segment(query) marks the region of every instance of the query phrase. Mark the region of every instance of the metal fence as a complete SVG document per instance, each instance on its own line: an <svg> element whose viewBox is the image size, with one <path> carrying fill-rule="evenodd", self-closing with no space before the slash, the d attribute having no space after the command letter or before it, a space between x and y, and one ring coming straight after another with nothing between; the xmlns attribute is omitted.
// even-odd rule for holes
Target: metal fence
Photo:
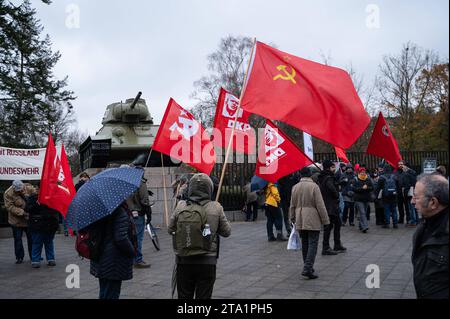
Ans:
<svg viewBox="0 0 450 319"><path fill-rule="evenodd" d="M247 155L239 157L240 162L237 162L236 154L233 154L233 160L227 165L220 197L220 201L225 210L240 210L243 206L245 198L243 191L243 186L250 181L255 171L256 163L249 163L249 159ZM436 158L438 165L445 165L448 169L449 165L448 152L444 151L427 152L415 151L413 152L401 152L403 159L410 163L410 167L414 169L418 173L422 172L422 163L425 158ZM347 156L352 163L364 163L369 170L374 170L381 161L380 158L360 152L347 153ZM3 201L3 192L11 185L11 181L0 181L0 227L7 225L7 215ZM335 153L314 153L314 159L318 162L327 159L336 159ZM212 174L217 177L220 177L223 164L219 163L215 165Z"/></svg>
<svg viewBox="0 0 450 319"><path fill-rule="evenodd" d="M230 161L227 165L221 192L220 199L219 199L225 210L240 210L243 206L245 198L243 191L243 186L250 181L255 171L256 164L248 162L248 156L242 156L243 163L236 163L236 155L231 163L231 155L230 154ZM448 151L436 151L432 152L412 151L410 152L401 152L402 158L410 164L410 167L418 173L422 173L422 163L425 158L436 158L438 165L445 165L448 169L449 160ZM348 158L354 165L356 163L365 164L368 170L373 171L382 160L378 157L361 152L346 153ZM320 162L325 159L337 160L335 153L315 153L314 156L315 161ZM213 171L213 175L220 178L223 164L216 164Z"/></svg>

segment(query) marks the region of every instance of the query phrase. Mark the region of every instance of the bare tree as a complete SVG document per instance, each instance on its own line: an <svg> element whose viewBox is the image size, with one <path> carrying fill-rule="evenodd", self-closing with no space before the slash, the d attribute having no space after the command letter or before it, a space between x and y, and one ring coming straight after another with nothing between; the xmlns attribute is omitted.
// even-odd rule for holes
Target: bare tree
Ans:
<svg viewBox="0 0 450 319"><path fill-rule="evenodd" d="M377 78L377 84L381 98L382 105L393 114L408 118L416 105L414 88L415 82L421 71L430 67L438 62L438 58L436 54L429 50L425 51L412 42L408 42L403 46L402 51L398 56L392 55L384 56L380 68L381 75Z"/></svg>
<svg viewBox="0 0 450 319"><path fill-rule="evenodd" d="M221 39L218 50L208 56L208 70L212 73L194 82L195 91L190 96L199 102L193 107L192 112L197 119L201 120L206 127L212 127L220 86L239 97L244 78L247 65L253 43L251 38L239 36L238 37L228 36Z"/></svg>
<svg viewBox="0 0 450 319"><path fill-rule="evenodd" d="M81 171L80 170L81 166L80 165L80 159L78 151L79 147L82 143L87 138L88 134L84 133L77 129L73 129L62 136L62 142L64 145L68 159L72 174L74 176L78 175Z"/></svg>
<svg viewBox="0 0 450 319"><path fill-rule="evenodd" d="M414 145L413 131L414 127L413 123L415 110L422 103L428 89L426 85L422 87L422 92L418 91L419 87L415 83L424 70L430 70L434 64L437 64L439 60L438 55L431 51L423 49L411 42L407 42L403 47L400 55L390 55L384 56L380 68L380 74L377 78L376 83L380 99L380 104L383 110L387 110L387 117L398 117L398 123L396 130L402 142L402 146L407 149L413 149Z"/></svg>

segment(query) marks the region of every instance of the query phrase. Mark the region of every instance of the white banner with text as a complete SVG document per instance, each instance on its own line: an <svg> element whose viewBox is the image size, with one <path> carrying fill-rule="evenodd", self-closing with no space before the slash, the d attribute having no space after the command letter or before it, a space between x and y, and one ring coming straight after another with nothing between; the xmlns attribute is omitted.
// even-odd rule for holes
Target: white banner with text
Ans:
<svg viewBox="0 0 450 319"><path fill-rule="evenodd" d="M0 147L0 180L40 180L46 151L46 148L34 149L17 149Z"/></svg>

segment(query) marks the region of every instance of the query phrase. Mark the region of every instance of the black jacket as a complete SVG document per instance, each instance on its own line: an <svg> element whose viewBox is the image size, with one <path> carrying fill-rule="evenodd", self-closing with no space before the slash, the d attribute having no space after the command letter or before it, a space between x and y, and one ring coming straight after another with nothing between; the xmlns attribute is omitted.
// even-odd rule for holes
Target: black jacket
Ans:
<svg viewBox="0 0 450 319"><path fill-rule="evenodd" d="M283 209L288 208L289 208L291 199L292 190L295 184L299 183L299 176L298 172L295 172L282 178L278 181L279 191L281 199L281 202Z"/></svg>
<svg viewBox="0 0 450 319"><path fill-rule="evenodd" d="M428 219L423 219L419 225L413 237L413 247L412 258L414 281L417 297L421 299L434 299L449 298L449 275L448 271L449 245L449 210L448 207L440 213Z"/></svg>
<svg viewBox="0 0 450 319"><path fill-rule="evenodd" d="M414 170L410 169L408 169L408 170L404 172L399 170L396 175L396 176L398 180L399 188L401 189L403 188L407 190L412 186L414 187L416 183L417 174Z"/></svg>
<svg viewBox="0 0 450 319"><path fill-rule="evenodd" d="M358 178L357 179L354 183L353 185L354 197L354 201L357 202L370 202L371 200L371 192L372 194L374 188L371 180L368 176L367 179L363 181ZM363 185L367 185L367 189L363 189Z"/></svg>
<svg viewBox="0 0 450 319"><path fill-rule="evenodd" d="M328 170L322 170L318 176L318 182L325 205L329 216L339 216L339 195L337 182L334 173Z"/></svg>
<svg viewBox="0 0 450 319"><path fill-rule="evenodd" d="M122 206L119 206L112 215L108 218L102 251L99 261L97 262L91 260L90 269L90 273L94 276L98 278L114 280L127 280L132 279L134 257L135 255L135 239L133 235L134 231L133 230L134 225L132 218Z"/></svg>
<svg viewBox="0 0 450 319"><path fill-rule="evenodd" d="M351 173L344 172L341 176L339 182L341 186L342 191L342 195L350 197L353 197L354 193L353 192L353 185L356 180L356 176L353 172Z"/></svg>
<svg viewBox="0 0 450 319"><path fill-rule="evenodd" d="M75 185L75 189L77 193L78 191L81 187L82 186L85 184L85 181L81 180Z"/></svg>
<svg viewBox="0 0 450 319"><path fill-rule="evenodd" d="M378 195L380 191L382 191L386 182L387 178L395 177L394 178L394 179L396 183L397 192L399 188L398 180L393 173L386 173L382 175L379 178L376 191L376 195ZM383 196L382 195L382 200L383 204L396 204L397 202L398 194L390 198L386 198Z"/></svg>
<svg viewBox="0 0 450 319"><path fill-rule="evenodd" d="M45 205L40 205L37 200L38 200L38 194L32 194L27 198L25 211L29 214L29 227L31 231L47 233L55 233L59 226L59 212Z"/></svg>

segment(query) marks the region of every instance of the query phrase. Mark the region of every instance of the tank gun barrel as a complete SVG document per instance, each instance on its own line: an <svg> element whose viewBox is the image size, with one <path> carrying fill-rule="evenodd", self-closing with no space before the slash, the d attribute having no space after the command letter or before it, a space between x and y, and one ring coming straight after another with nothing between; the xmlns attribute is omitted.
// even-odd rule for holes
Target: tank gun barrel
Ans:
<svg viewBox="0 0 450 319"><path fill-rule="evenodd" d="M137 95L133 101L130 106L131 109L135 109L134 108L136 104L139 100L142 94L142 93L140 90Z"/></svg>

